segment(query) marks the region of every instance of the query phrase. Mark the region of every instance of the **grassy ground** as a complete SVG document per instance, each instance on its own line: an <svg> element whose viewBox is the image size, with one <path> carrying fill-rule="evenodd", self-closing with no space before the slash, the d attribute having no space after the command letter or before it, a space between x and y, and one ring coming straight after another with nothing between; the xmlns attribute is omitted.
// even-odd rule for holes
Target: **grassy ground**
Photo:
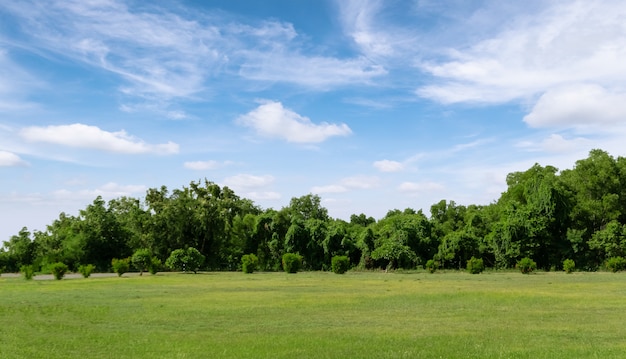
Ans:
<svg viewBox="0 0 626 359"><path fill-rule="evenodd" d="M626 351L626 275L610 273L543 273L524 275L514 272L484 273L478 276L458 272L438 273L350 273L343 275L316 272L291 275L280 273L235 273L167 274L103 278L26 281L20 278L0 277L0 358L425 358L623 358Z"/></svg>

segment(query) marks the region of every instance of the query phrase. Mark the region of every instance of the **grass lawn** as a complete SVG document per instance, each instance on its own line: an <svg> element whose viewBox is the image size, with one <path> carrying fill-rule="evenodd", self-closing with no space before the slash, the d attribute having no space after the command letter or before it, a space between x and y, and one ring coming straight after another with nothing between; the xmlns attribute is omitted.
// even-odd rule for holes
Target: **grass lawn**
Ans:
<svg viewBox="0 0 626 359"><path fill-rule="evenodd" d="M0 277L0 358L362 358L623 358L626 352L626 275L609 273L542 273L523 275L517 272L488 272L475 276L463 272L407 273L350 272L344 275L319 272L291 274L281 273L234 273L166 274L102 278L26 281L20 278Z"/></svg>

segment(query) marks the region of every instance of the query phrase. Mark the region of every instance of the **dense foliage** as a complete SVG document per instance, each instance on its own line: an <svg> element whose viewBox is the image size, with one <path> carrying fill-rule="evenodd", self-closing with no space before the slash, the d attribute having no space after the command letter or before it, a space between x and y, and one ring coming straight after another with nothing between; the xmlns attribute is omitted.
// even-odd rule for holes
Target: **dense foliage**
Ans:
<svg viewBox="0 0 626 359"><path fill-rule="evenodd" d="M331 268L334 273L339 274L343 274L349 270L350 266L349 258L346 256L334 256L331 261Z"/></svg>
<svg viewBox="0 0 626 359"><path fill-rule="evenodd" d="M132 262L139 270L150 269L153 262L167 263L173 252L193 248L205 259L197 268L184 270L236 270L241 268L243 254L256 254L259 270L281 270L284 253L295 253L301 256L303 270L331 270L333 256L347 256L351 267L367 269L421 268L430 260L439 268L463 269L472 257L483 260L484 266L494 268L514 268L521 258L530 258L541 270L563 269L565 259L571 259L579 270L595 270L606 267L609 258L626 257L626 157L614 158L602 150L592 150L587 158L577 161L573 168L560 171L553 167L536 164L524 172L514 172L507 176L507 189L496 202L486 205L460 205L444 199L430 207L430 217L414 209L391 210L380 220L361 214L353 214L348 221L330 218L318 195L310 194L291 199L289 205L280 209L261 209L250 200L241 198L230 189L208 181L193 182L187 187L170 191L165 187L149 189L143 200L123 197L106 202L99 196L75 217L63 213L43 231L30 232L26 227L5 242L0 252L0 267L6 272L14 272L29 264L37 271L60 261L74 271L83 263L93 264L98 272L112 270L112 258L130 258L140 250L140 255Z"/></svg>
<svg viewBox="0 0 626 359"><path fill-rule="evenodd" d="M467 261L467 265L466 267L468 272L472 274L479 274L483 272L484 270L484 263L482 258L478 258L472 257Z"/></svg>
<svg viewBox="0 0 626 359"><path fill-rule="evenodd" d="M242 271L249 274L254 272L257 268L258 264L258 259L256 255L252 254L247 254L242 256Z"/></svg>
<svg viewBox="0 0 626 359"><path fill-rule="evenodd" d="M293 253L285 253L282 258L282 260L283 270L288 273L296 273L301 269L302 263L302 258L300 255Z"/></svg>

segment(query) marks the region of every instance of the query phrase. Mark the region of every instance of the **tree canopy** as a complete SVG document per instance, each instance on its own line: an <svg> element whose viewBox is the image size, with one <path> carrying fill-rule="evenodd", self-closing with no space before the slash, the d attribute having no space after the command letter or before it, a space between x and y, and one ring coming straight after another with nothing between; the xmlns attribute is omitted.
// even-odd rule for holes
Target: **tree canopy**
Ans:
<svg viewBox="0 0 626 359"><path fill-rule="evenodd" d="M258 270L280 270L284 253L298 253L304 270L330 270L333 256L346 256L352 266L367 268L415 268L430 260L445 268L464 268L471 258L482 259L486 267L511 268L522 258L531 258L542 269L559 268L566 259L574 260L578 269L596 270L609 258L626 256L626 158L614 158L603 150L592 150L587 158L577 161L573 168L560 171L555 167L536 164L526 171L510 173L507 177L507 189L495 202L485 205L463 205L444 199L430 206L430 217L411 208L390 210L385 217L377 220L364 214L353 214L348 221L331 218L318 195L310 194L291 199L289 205L280 209L262 209L249 200L238 196L230 189L206 180L191 183L180 189L150 188L143 199L122 197L105 202L100 196L75 216L62 213L43 231L30 232L26 227L5 242L0 252L0 270L17 271L25 264L40 270L60 261L75 271L82 265L93 264L100 271L111 270L111 259L134 257L133 262L142 270L147 267L147 258L156 258L164 263L174 255L198 249L194 258L205 258L188 270L236 270L240 268L242 255L253 254L258 257ZM178 268L181 263L171 260L172 268Z"/></svg>

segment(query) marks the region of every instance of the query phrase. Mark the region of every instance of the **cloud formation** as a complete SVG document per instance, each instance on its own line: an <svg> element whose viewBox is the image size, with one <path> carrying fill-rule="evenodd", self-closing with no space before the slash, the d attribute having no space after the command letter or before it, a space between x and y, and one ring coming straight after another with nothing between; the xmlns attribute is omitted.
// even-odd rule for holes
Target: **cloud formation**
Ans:
<svg viewBox="0 0 626 359"><path fill-rule="evenodd" d="M25 163L19 156L11 152L5 151L1 151L0 149L0 167L10 167L15 166L24 165Z"/></svg>
<svg viewBox="0 0 626 359"><path fill-rule="evenodd" d="M19 132L21 137L28 141L35 142L42 142L70 147L92 149L109 152L129 154L144 154L148 153L161 154L172 154L180 152L178 144L171 142L164 144L148 144L141 140L129 135L123 130L116 132L111 132L105 131L95 126L76 123L77 124L41 127L33 126L24 128Z"/></svg>
<svg viewBox="0 0 626 359"><path fill-rule="evenodd" d="M442 184L434 182L407 182L409 181L401 183L398 187L398 190L402 192L409 193L417 193L424 192L441 191L445 189L445 188Z"/></svg>
<svg viewBox="0 0 626 359"><path fill-rule="evenodd" d="M216 169L220 166L219 162L212 160L208 160L210 161L195 161L185 162L184 165L185 168L193 170L212 170Z"/></svg>
<svg viewBox="0 0 626 359"><path fill-rule="evenodd" d="M239 174L223 179L223 185L227 186L242 195L253 200L276 200L281 198L281 194L275 191L267 190L267 188L273 184L276 179L270 175L264 175L260 176L248 174Z"/></svg>
<svg viewBox="0 0 626 359"><path fill-rule="evenodd" d="M541 128L547 127L574 128L585 130L597 130L610 129L615 125L623 124L626 117L626 93L610 91L601 86L593 84L577 84L550 90L543 94L536 103L529 114L524 117L524 121L530 126Z"/></svg>
<svg viewBox="0 0 626 359"><path fill-rule="evenodd" d="M351 190L358 189L362 190L371 189L378 187L380 183L380 178L373 176L355 176L353 177L348 177L341 179L338 183L329 185L319 186L314 186L311 190L312 193L322 194L327 193L342 193L347 192Z"/></svg>
<svg viewBox="0 0 626 359"><path fill-rule="evenodd" d="M296 143L319 143L324 141L333 136L346 136L352 133L351 129L345 124L332 124L324 122L317 124L313 123L309 118L302 116L291 110L283 107L281 102L267 101L248 113L239 117L236 121L239 124L254 129L259 135L272 138L277 138Z"/></svg>
<svg viewBox="0 0 626 359"><path fill-rule="evenodd" d="M420 68L437 78L433 84L421 87L416 92L421 96L445 103L465 102L498 103L522 99L574 82L603 84L614 82L619 79L626 80L626 64L623 60L626 50L626 29L623 25L626 8L618 2L606 1L575 1L571 2L554 2L541 13L519 16L511 25L495 35L462 50L448 50L449 60L442 62L420 62Z"/></svg>
<svg viewBox="0 0 626 359"><path fill-rule="evenodd" d="M376 161L372 164L376 169L382 172L397 172L402 171L405 167L403 163L397 161L389 160L385 160Z"/></svg>

